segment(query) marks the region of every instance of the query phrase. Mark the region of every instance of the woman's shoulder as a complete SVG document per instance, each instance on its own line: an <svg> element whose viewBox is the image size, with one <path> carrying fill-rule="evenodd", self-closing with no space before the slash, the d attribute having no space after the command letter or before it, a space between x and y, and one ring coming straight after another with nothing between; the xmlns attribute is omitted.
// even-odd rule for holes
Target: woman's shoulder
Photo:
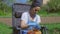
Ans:
<svg viewBox="0 0 60 34"><path fill-rule="evenodd" d="M23 12L22 15L27 15L29 13L27 12Z"/></svg>

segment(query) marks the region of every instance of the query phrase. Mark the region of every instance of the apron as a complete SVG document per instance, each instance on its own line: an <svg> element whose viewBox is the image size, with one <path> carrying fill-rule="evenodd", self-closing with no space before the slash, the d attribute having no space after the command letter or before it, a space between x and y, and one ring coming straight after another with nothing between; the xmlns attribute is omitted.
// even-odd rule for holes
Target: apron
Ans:
<svg viewBox="0 0 60 34"><path fill-rule="evenodd" d="M33 29L34 28L41 30L40 29L40 25L37 24L37 19L36 17L36 21L31 21L28 17L28 23L26 23L30 26L26 29L22 30L22 34L27 34L28 31Z"/></svg>

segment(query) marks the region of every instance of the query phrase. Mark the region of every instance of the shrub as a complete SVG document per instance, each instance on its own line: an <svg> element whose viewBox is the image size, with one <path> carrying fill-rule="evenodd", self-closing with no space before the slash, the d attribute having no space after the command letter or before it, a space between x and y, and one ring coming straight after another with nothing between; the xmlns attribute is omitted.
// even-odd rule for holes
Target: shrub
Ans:
<svg viewBox="0 0 60 34"><path fill-rule="evenodd" d="M60 0L50 0L50 2L46 3L48 4L44 6L45 10L49 13L52 12L56 12L54 13L59 12L60 12Z"/></svg>

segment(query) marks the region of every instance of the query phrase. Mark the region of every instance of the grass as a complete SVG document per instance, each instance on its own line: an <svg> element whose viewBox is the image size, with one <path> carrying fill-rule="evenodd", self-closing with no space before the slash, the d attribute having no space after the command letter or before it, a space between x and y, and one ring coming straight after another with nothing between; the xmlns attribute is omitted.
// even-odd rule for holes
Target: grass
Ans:
<svg viewBox="0 0 60 34"><path fill-rule="evenodd" d="M48 15L48 17L53 16L60 16L60 11L55 13L46 13L48 12L44 10L40 10L37 14L43 17L47 17Z"/></svg>
<svg viewBox="0 0 60 34"><path fill-rule="evenodd" d="M53 34L54 30L58 30L59 30L60 33L60 24L60 23L54 23L50 24L43 24L44 27L45 25L48 29L48 32L51 34ZM55 33L57 34L57 31Z"/></svg>
<svg viewBox="0 0 60 34"><path fill-rule="evenodd" d="M3 23L0 23L0 34L11 34L12 33L12 29L9 29L10 26L7 25ZM60 30L60 23L53 23L51 24L42 24L40 25L46 26L51 34L52 34L54 29L56 29L56 28Z"/></svg>
<svg viewBox="0 0 60 34"><path fill-rule="evenodd" d="M0 34L12 34L12 29L9 29L10 26L7 25L3 23L0 23Z"/></svg>
<svg viewBox="0 0 60 34"><path fill-rule="evenodd" d="M52 30L56 28L60 28L60 23L52 23L50 24L43 24L43 26L45 26L50 30Z"/></svg>
<svg viewBox="0 0 60 34"><path fill-rule="evenodd" d="M3 12L1 9L0 11L0 17L12 17L12 12Z"/></svg>
<svg viewBox="0 0 60 34"><path fill-rule="evenodd" d="M37 14L41 16L41 17L45 17L49 16L48 17L52 16L56 16L54 17L59 16L60 16L60 11L55 13L47 13L47 11L46 11L42 9L43 10L40 10ZM4 13L2 13L4 12L0 10L0 17L12 17L12 12Z"/></svg>

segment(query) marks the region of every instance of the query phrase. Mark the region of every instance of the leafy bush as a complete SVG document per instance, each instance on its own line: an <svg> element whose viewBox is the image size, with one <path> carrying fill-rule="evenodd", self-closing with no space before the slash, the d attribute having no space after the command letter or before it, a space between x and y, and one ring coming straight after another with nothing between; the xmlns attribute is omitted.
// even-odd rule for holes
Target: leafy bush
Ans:
<svg viewBox="0 0 60 34"><path fill-rule="evenodd" d="M49 12L60 12L60 0L50 0L50 3L49 1L45 7L45 9Z"/></svg>
<svg viewBox="0 0 60 34"><path fill-rule="evenodd" d="M0 0L0 16L11 16L12 10L13 9L4 2L2 1L4 0Z"/></svg>

